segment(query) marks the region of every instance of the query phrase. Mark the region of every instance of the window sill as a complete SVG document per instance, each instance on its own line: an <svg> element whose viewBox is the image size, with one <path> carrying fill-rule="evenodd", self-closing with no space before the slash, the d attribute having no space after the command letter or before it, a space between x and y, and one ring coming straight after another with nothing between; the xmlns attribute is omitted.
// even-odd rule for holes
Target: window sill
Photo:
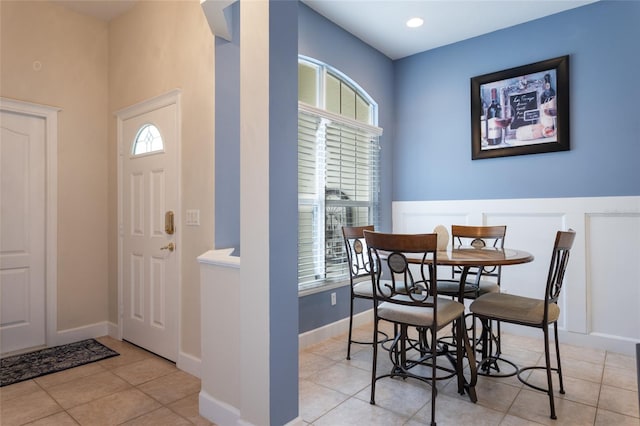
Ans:
<svg viewBox="0 0 640 426"><path fill-rule="evenodd" d="M350 281L348 279L346 280L332 282L328 282L317 285L317 286L298 291L298 297L303 297L327 291L338 288L345 287L350 285Z"/></svg>
<svg viewBox="0 0 640 426"><path fill-rule="evenodd" d="M344 280L332 282L327 282L311 288L304 289L299 291L298 297L302 297L331 290L337 288L346 287L350 285L349 279ZM354 280L355 283L366 280L371 279L367 276Z"/></svg>

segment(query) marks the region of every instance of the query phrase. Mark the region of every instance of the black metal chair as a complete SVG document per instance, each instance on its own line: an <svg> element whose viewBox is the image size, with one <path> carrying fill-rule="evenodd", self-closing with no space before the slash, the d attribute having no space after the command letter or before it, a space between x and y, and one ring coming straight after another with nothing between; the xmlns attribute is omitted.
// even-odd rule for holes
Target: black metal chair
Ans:
<svg viewBox="0 0 640 426"><path fill-rule="evenodd" d="M460 246L484 247L489 246L499 248L504 248L504 240L506 233L506 226L477 226L451 225L452 243L454 247ZM474 299L484 294L498 292L500 291L501 275L501 265L489 268L473 268L469 270L465 284L464 295L464 299ZM449 295L458 298L459 292L460 277L462 273L462 267L452 267L451 275L451 279L440 279L438 283L439 291L441 295Z"/></svg>
<svg viewBox="0 0 640 426"><path fill-rule="evenodd" d="M414 378L430 384L432 388L432 399L431 424L435 425L435 403L437 394L436 381L457 376L459 393L468 392L472 401L476 402L475 383L476 362L464 328L464 305L454 300L438 297L437 278L437 234L418 234L412 235L392 234L364 231L373 270L371 274L374 293L374 327L373 336L377 336L380 321L387 321L394 325L395 334L388 344L389 357L393 364L390 372L377 376L377 361L379 345L373 345L371 396L370 404L375 404L376 381L386 377ZM448 346L439 344L436 335L439 330L456 323L458 337L455 353L451 354ZM471 380L467 383L465 379L463 362L465 352L469 361ZM444 363L436 364L436 357L446 355L452 365L451 369ZM419 334L417 339L409 338L409 328L415 328ZM420 375L421 365L431 369L431 375ZM438 376L437 371L444 372Z"/></svg>
<svg viewBox="0 0 640 426"><path fill-rule="evenodd" d="M557 322L560 312L557 302L562 289L565 272L568 264L569 256L575 237L575 231L557 231L551 259L543 298L538 299L503 293L490 293L480 296L470 305L470 309L474 316L482 321L484 327L489 327L489 321L500 321L530 327L540 328L544 333L545 366L535 366L520 368L517 372L518 379L528 386L547 393L549 398L550 410L550 418L556 419L551 371L557 371L559 381L560 393L564 394L558 335ZM522 378L522 372L532 369L545 369L547 376L547 389L532 384ZM549 336L549 327L553 323L555 343L557 367L553 368L550 359ZM483 359L480 363L495 362L495 356L489 355L483 350Z"/></svg>
<svg viewBox="0 0 640 426"><path fill-rule="evenodd" d="M342 227L342 231L344 240L349 269L350 285L350 309L347 360L350 360L351 348L351 343L360 344L372 345L374 341L362 341L354 340L352 335L353 327L354 303L356 299L364 299L373 301L373 289L370 277L371 270L366 245L364 238L364 230L374 231L374 225L350 227Z"/></svg>
<svg viewBox="0 0 640 426"><path fill-rule="evenodd" d="M462 277L463 273L463 268L454 265L451 269L451 278L439 279L438 284L439 294L449 296L457 300L460 294L460 280L465 279L463 298L471 301L484 294L500 292L501 278L501 266L468 269L466 277ZM466 246L503 248L506 231L506 226L502 225L496 226L483 226L451 225L452 247ZM500 323L497 322L494 334L491 326L491 339L487 339L488 351L499 355L501 351L500 336ZM475 327L475 321L472 321L471 328L473 335L473 340L476 340ZM451 342L452 337L443 337L442 342ZM493 364L492 368L500 372L498 365Z"/></svg>

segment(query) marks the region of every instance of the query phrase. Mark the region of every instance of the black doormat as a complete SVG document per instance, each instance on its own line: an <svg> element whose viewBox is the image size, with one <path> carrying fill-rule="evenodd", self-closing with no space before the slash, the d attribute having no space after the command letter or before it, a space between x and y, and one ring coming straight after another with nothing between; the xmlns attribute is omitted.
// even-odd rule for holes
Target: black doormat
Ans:
<svg viewBox="0 0 640 426"><path fill-rule="evenodd" d="M28 353L6 357L0 360L0 387L5 386L90 363L119 355L118 353L103 345L94 339L88 339L82 341L44 349Z"/></svg>

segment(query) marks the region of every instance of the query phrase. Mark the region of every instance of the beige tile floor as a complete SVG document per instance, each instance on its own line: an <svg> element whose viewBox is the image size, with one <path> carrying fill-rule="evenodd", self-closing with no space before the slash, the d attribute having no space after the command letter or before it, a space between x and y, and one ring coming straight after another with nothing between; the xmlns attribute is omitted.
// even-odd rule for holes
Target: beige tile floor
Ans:
<svg viewBox="0 0 640 426"><path fill-rule="evenodd" d="M198 394L200 390L200 380L176 368L174 364L127 343L107 337L96 339L118 352L119 356L46 376L0 388L0 426L31 425L35 426L84 425L211 425L213 424L198 415Z"/></svg>
<svg viewBox="0 0 640 426"><path fill-rule="evenodd" d="M476 404L471 403L466 395L458 395L455 379L439 381L437 385L436 420L440 426L453 425L598 425L607 426L640 425L635 358L601 350L588 349L561 344L565 395L556 394L557 421L549 419L548 395L523 385L517 378L478 378ZM428 385L414 380L382 379L376 384L376 405L370 405L370 378L372 352L369 346L353 345L351 360L346 360L346 334L301 350L299 374L300 402L299 412L306 425L322 426L359 425L400 425L417 426L430 424L431 394ZM544 365L542 340L503 333L503 354L520 365ZM546 383L546 373L536 370L531 378L531 382ZM356 333L362 340L370 336L371 325L357 329ZM390 363L379 350L379 371L389 368Z"/></svg>
<svg viewBox="0 0 640 426"><path fill-rule="evenodd" d="M212 425L197 414L200 380L179 370L172 364L132 345L104 337L97 340L119 352L120 356L9 386L0 388L0 425L155 425ZM480 377L477 384L478 402L473 405L466 396L458 396L455 383L451 380L438 382L438 390L436 419L439 425L633 425L640 425L635 364L635 358L604 351L561 345L566 394L556 397L557 421L548 418L548 401L545 394L527 388L514 378L499 379ZM306 425L397 425L418 426L430 423L430 389L425 384L411 380L384 379L378 382L375 406L369 405L371 350L368 346L353 345L351 361L346 360L346 335L332 338L301 351L299 372L300 416ZM541 340L505 334L503 351L517 363L532 365L542 363ZM366 326L355 330L360 338L368 338L372 326ZM379 368L388 368L388 361L382 356ZM544 375L532 380L544 380Z"/></svg>

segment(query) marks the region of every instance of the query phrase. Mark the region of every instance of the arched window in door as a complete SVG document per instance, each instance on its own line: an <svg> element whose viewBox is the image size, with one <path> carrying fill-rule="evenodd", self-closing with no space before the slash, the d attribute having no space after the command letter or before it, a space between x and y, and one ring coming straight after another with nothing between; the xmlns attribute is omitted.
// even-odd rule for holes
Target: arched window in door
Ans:
<svg viewBox="0 0 640 426"><path fill-rule="evenodd" d="M157 152L164 151L164 146L162 137L158 128L152 124L146 124L141 127L137 133L133 143L132 152L134 156L142 155Z"/></svg>

